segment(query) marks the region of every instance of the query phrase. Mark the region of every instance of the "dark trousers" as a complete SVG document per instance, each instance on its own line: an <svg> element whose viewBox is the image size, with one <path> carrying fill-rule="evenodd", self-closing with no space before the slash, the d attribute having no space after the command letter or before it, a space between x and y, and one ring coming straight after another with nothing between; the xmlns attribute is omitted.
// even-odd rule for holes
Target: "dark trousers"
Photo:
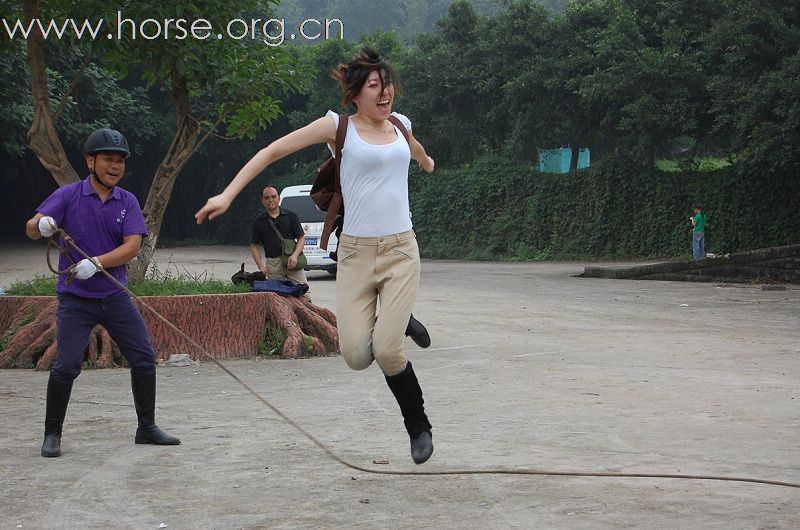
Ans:
<svg viewBox="0 0 800 530"><path fill-rule="evenodd" d="M57 314L57 357L51 373L58 382L67 383L73 381L80 373L90 333L97 324L102 325L119 347L121 353L129 363L133 375L150 375L154 373L156 356L146 327L141 315L132 302L128 293L123 293L99 299L85 298L66 293L60 293Z"/></svg>

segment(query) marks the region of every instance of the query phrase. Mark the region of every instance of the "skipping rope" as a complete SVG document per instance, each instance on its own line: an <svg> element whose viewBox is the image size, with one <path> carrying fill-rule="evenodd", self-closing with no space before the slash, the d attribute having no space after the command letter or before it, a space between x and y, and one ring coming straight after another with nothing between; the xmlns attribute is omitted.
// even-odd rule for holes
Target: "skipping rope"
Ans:
<svg viewBox="0 0 800 530"><path fill-rule="evenodd" d="M605 472L595 471L561 471L519 468L513 469L497 468L461 469L450 469L418 471L390 470L365 467L346 460L303 428L255 390L193 339L167 319L146 302L132 292L105 269L99 268L102 273L160 320L186 340L206 359L213 363L279 417L305 437L336 462L348 468L370 474L383 475L422 476L473 475L521 475L575 477L638 478L720 481L769 485L800 489L800 483L746 477L684 474ZM57 275L66 274L70 281L74 275L74 264L62 271L53 266L50 260L50 250L55 247L71 261L67 252L71 248L86 259L91 259L63 229L58 229L49 239L47 254L48 268ZM60 236L63 246L55 242L55 236Z"/></svg>

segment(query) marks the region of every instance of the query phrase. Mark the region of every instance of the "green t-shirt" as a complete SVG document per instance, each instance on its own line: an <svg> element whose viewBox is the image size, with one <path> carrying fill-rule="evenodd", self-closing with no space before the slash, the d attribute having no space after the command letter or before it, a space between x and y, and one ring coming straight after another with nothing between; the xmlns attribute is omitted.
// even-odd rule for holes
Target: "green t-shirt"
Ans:
<svg viewBox="0 0 800 530"><path fill-rule="evenodd" d="M695 215L693 219L694 219L695 223L693 228L693 232L704 232L704 227L706 220L706 216L701 212Z"/></svg>

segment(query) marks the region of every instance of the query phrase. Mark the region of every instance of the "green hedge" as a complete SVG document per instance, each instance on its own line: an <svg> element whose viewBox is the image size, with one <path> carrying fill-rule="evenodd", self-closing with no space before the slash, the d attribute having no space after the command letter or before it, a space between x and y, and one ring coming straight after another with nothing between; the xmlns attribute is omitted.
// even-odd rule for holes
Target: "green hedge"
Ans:
<svg viewBox="0 0 800 530"><path fill-rule="evenodd" d="M739 165L713 171L671 172L644 168L632 162L608 158L587 169L566 174L545 174L536 172L531 165L512 162L490 154L463 168L442 170L429 175L415 172L411 179L411 205L422 256L434 258L535 260L539 259L684 257L691 254L689 208L694 201L703 204L707 215L707 252L722 253L800 242L800 184L794 175L772 175Z"/></svg>

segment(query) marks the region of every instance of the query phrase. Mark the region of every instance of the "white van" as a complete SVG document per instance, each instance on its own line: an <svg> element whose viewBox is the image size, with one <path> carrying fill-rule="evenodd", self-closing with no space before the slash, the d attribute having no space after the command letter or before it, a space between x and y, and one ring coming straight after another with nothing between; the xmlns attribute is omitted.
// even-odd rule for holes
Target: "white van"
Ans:
<svg viewBox="0 0 800 530"><path fill-rule="evenodd" d="M280 194L280 208L291 211L298 215L302 227L305 233L305 244L303 252L309 262L304 270L324 270L332 274L336 274L336 262L330 258L329 253L337 249L338 242L335 234L331 234L327 250L321 249L319 245L326 214L318 209L310 196L312 185L289 186L283 189Z"/></svg>

